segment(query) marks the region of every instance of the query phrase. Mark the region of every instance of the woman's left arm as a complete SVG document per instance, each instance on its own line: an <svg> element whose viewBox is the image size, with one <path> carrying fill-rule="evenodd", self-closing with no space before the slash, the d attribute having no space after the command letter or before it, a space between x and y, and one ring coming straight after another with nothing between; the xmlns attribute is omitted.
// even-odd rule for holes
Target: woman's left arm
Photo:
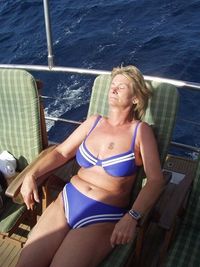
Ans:
<svg viewBox="0 0 200 267"><path fill-rule="evenodd" d="M133 204L132 209L135 210L141 214L143 214L151 208L159 196L163 188L164 184L164 180L162 172L157 145L152 129L149 125L145 123L141 123L141 125L138 131L138 142L137 142L140 153L142 160L147 179L145 186L141 190L138 195L138 196Z"/></svg>
<svg viewBox="0 0 200 267"><path fill-rule="evenodd" d="M162 191L164 184L164 180L161 168L158 150L156 141L152 130L150 126L142 122L138 130L136 147L139 151L147 178L147 181L145 185L141 190L138 195L131 209L135 211L136 215L139 214L143 215L151 208L159 196ZM117 244L124 244L130 242L134 237L137 225L137 221L131 215L127 213L116 225L111 238L111 245L113 246Z"/></svg>

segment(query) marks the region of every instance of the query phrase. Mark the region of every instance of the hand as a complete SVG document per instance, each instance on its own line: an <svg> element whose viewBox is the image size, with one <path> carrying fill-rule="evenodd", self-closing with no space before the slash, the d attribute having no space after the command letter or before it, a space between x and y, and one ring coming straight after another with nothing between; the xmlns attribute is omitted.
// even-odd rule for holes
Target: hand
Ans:
<svg viewBox="0 0 200 267"><path fill-rule="evenodd" d="M33 210L34 205L35 201L40 203L39 198L37 186L35 179L36 178L32 175L27 175L24 180L20 191L26 205L28 210L30 209Z"/></svg>
<svg viewBox="0 0 200 267"><path fill-rule="evenodd" d="M115 245L123 244L127 244L128 243L132 240L134 239L136 231L137 221L132 218L129 214L125 214L118 223L116 223L115 227L112 233L110 241L112 247L115 247Z"/></svg>

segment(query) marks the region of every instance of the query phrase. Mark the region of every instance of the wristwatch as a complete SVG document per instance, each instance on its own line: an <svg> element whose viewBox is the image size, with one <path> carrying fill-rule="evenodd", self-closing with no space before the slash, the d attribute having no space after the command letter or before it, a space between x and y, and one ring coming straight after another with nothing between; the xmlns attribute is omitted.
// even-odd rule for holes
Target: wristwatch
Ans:
<svg viewBox="0 0 200 267"><path fill-rule="evenodd" d="M138 212L132 209L128 211L129 215L134 219L137 221L139 221L141 219L142 215Z"/></svg>

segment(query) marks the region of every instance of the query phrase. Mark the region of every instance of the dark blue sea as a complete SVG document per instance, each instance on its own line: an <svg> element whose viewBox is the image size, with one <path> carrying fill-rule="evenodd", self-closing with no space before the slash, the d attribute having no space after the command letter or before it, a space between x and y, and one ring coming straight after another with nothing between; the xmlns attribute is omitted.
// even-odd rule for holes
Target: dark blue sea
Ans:
<svg viewBox="0 0 200 267"><path fill-rule="evenodd" d="M97 0L49 0L52 22L53 48L56 66L64 66L110 70L115 66L121 65L134 64L146 75L157 76L195 82L200 82L199 72L200 66L200 0L194 0ZM47 65L47 51L42 0L0 0L0 64L32 64ZM83 76L72 74L36 72L31 72L35 77L40 79L44 82L43 95L59 97L60 101L52 99L45 100L45 114L71 119L83 120L86 115L91 88L94 77L87 75ZM200 122L200 93L192 92L185 89L180 89L181 101L178 124L175 130L173 140L180 142L185 142L190 145L200 146L200 127L196 125L191 125L181 119ZM48 129L49 139L53 141L62 141L72 129L64 124L48 122Z"/></svg>

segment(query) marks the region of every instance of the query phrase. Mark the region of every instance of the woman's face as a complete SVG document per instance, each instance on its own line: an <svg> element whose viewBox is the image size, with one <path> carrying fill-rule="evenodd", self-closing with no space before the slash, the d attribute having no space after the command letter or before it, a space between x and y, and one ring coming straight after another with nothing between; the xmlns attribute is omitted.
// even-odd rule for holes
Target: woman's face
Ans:
<svg viewBox="0 0 200 267"><path fill-rule="evenodd" d="M117 74L113 79L110 86L108 100L109 100L109 104L113 105L124 106L132 106L136 98L133 94L133 85L131 79L130 79L125 76L121 74Z"/></svg>

